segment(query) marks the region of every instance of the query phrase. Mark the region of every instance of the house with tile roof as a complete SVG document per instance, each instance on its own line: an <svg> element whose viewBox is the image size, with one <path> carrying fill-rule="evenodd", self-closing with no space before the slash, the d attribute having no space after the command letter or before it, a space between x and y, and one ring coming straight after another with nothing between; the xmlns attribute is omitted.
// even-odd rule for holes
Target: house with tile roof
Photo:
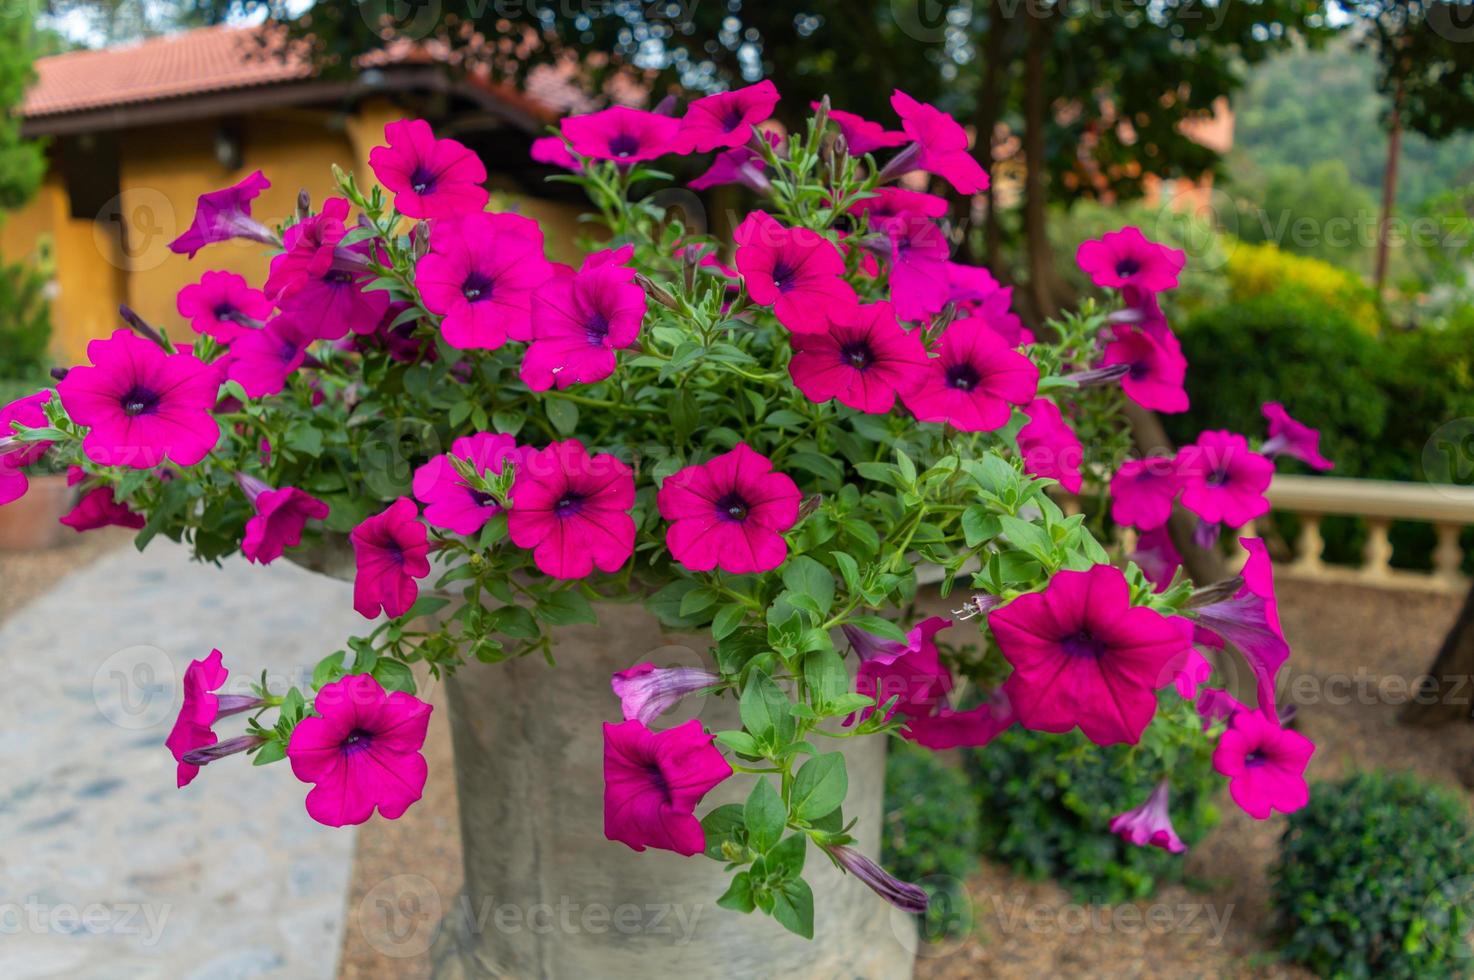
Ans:
<svg viewBox="0 0 1474 980"><path fill-rule="evenodd" d="M270 258L259 245L233 242L214 246L191 262L166 247L188 224L198 195L262 170L273 184L256 202L256 213L271 222L290 214L303 188L318 202L335 191L330 166L335 163L368 181L367 152L381 141L386 122L417 115L474 149L486 163L490 186L520 210L544 222L554 257L570 257L577 208L542 179L551 171L529 160L528 146L558 115L591 107L569 71L546 65L532 71L521 91L470 75L449 73L435 51L408 44L373 53L348 79L320 77L306 59L282 50L260 28L211 27L107 49L75 51L37 60L37 78L19 108L24 134L47 138L49 170L38 198L0 223L0 255L9 260L28 258L52 271L54 354L61 364L82 359L87 342L118 327L118 304L127 304L151 322L176 326L175 294L207 269L228 269L260 284Z"/></svg>

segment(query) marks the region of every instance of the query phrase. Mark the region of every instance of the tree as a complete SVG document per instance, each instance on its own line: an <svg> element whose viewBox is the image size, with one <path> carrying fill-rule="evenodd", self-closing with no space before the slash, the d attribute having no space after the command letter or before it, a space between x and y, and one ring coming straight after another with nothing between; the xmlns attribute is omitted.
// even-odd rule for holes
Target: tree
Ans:
<svg viewBox="0 0 1474 980"><path fill-rule="evenodd" d="M0 209L13 209L22 205L34 195L44 174L45 162L42 146L35 141L22 140L20 130L20 119L12 110L21 103L25 90L34 78L33 61L33 38L31 24L24 17L2 17L0 21L0 106L6 110L0 118Z"/></svg>

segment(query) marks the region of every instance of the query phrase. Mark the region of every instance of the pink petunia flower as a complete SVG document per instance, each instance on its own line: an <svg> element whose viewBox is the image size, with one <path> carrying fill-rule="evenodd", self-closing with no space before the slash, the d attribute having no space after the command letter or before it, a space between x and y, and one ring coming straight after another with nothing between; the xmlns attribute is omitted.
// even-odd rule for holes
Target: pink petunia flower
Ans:
<svg viewBox="0 0 1474 980"><path fill-rule="evenodd" d="M1104 234L1100 238L1083 242L1077 249L1076 263L1098 287L1122 289L1133 286L1151 294L1175 288L1186 259L1184 252L1150 241L1138 228L1128 226L1117 231Z"/></svg>
<svg viewBox="0 0 1474 980"><path fill-rule="evenodd" d="M544 573L559 579L579 579L588 575L596 568L608 574L618 570L634 552L635 524L629 513L636 497L632 470L611 454L589 455L579 440L557 441L543 450L528 450L519 458L511 490L512 504L508 519L508 533L515 546L532 551L535 565Z"/></svg>
<svg viewBox="0 0 1474 980"><path fill-rule="evenodd" d="M1175 460L1163 456L1125 461L1111 480L1109 490L1112 498L1111 519L1118 524L1134 527L1144 531L1163 526L1170 520L1173 503L1181 487L1181 477Z"/></svg>
<svg viewBox="0 0 1474 980"><path fill-rule="evenodd" d="M530 149L531 160L577 173L582 170L582 164L569 150L564 140L557 136L547 136L533 140Z"/></svg>
<svg viewBox="0 0 1474 980"><path fill-rule="evenodd" d="M246 522L241 552L250 562L267 564L281 556L286 548L299 546L306 523L310 520L325 520L331 511L328 504L295 487L274 489L264 482L247 474L237 473L237 481L256 513Z"/></svg>
<svg viewBox="0 0 1474 980"><path fill-rule="evenodd" d="M778 90L772 81L764 80L753 85L700 98L690 104L671 147L671 152L686 154L739 147L750 139L755 127L770 118L779 100Z"/></svg>
<svg viewBox="0 0 1474 980"><path fill-rule="evenodd" d="M1108 314L1108 323L1123 323L1141 330L1154 339L1159 339L1171 331L1167 319L1161 308L1157 293L1135 285L1127 285L1121 288L1121 296L1124 303L1124 309Z"/></svg>
<svg viewBox="0 0 1474 980"><path fill-rule="evenodd" d="M589 255L576 275L552 278L532 296L531 317L532 341L525 352L519 375L531 390L565 389L576 383L594 383L610 376L616 367L615 350L630 347L636 342L648 306L645 290L635 282L635 270L626 265L631 251L628 247Z"/></svg>
<svg viewBox="0 0 1474 980"><path fill-rule="evenodd" d="M448 138L436 139L429 124L421 119L395 121L386 125L384 134L387 145L371 149L368 164L380 182L395 194L394 206L399 212L412 218L431 219L453 218L484 209L490 195L482 185L488 177L482 161L460 142Z"/></svg>
<svg viewBox="0 0 1474 980"><path fill-rule="evenodd" d="M437 455L415 470L412 487L414 495L425 507L423 518L427 524L467 536L478 533L490 519L502 512L501 506L490 496L469 486L450 460L452 456L471 463L478 474L501 473L506 460L515 459L517 449L514 437L506 434L478 433L453 440L450 455Z"/></svg>
<svg viewBox="0 0 1474 980"><path fill-rule="evenodd" d="M1182 853L1187 849L1172 825L1169 808L1170 782L1163 778L1143 803L1114 817L1109 824L1109 830L1137 847L1154 846L1175 854Z"/></svg>
<svg viewBox="0 0 1474 980"><path fill-rule="evenodd" d="M1209 525L1224 524L1235 529L1269 512L1270 505L1265 493L1273 478L1273 463L1263 456L1250 451L1246 437L1218 429L1201 433L1196 443L1182 448L1177 455L1177 467L1182 480L1181 503Z"/></svg>
<svg viewBox="0 0 1474 980"><path fill-rule="evenodd" d="M604 725L604 814L606 839L622 842L638 852L653 847L689 856L703 851L706 835L693 810L705 795L733 773L730 766L696 719L656 733L637 720Z"/></svg>
<svg viewBox="0 0 1474 980"><path fill-rule="evenodd" d="M1122 388L1128 398L1144 408L1163 413L1177 413L1188 411L1189 399L1184 387L1187 365L1175 336L1169 330L1155 339L1143 330L1118 328L1115 337L1106 347L1102 363L1105 367L1123 363L1129 369L1121 379Z"/></svg>
<svg viewBox="0 0 1474 980"><path fill-rule="evenodd" d="M1059 571L1043 591L1022 595L989 615L989 623L1003 655L1015 668L1003 688L1024 728L1060 733L1078 726L1096 744L1136 743L1157 710L1156 690L1172 680L1166 666L1190 641L1183 629L1152 609L1130 606L1130 591L1122 571L1108 565L1097 565L1086 571Z"/></svg>
<svg viewBox="0 0 1474 980"><path fill-rule="evenodd" d="M111 486L100 486L85 492L78 503L58 521L80 533L108 526L118 526L134 529L143 528L146 523L145 517L132 511L125 505L116 500ZM81 467L73 466L68 469L67 484L73 486L83 482L88 476Z"/></svg>
<svg viewBox="0 0 1474 980"><path fill-rule="evenodd" d="M1334 468L1334 463L1321 455L1319 450L1320 432L1292 418L1281 403L1271 402L1262 404L1262 413L1268 421L1269 438L1260 448L1261 454L1270 457L1283 455L1300 460L1317 470L1326 471Z"/></svg>
<svg viewBox="0 0 1474 980"><path fill-rule="evenodd" d="M689 182L687 186L694 190L704 190L712 187L733 184L741 185L761 195L767 195L771 190L771 183L766 174L766 163L762 155L749 146L740 146L718 154L705 172ZM772 143L776 143L778 138L773 134L763 134Z"/></svg>
<svg viewBox="0 0 1474 980"><path fill-rule="evenodd" d="M0 450L0 506L21 498L28 492L29 484L24 468L42 459L52 443L44 442L21 444L16 448ZM43 428L50 425L44 407L52 396L51 390L42 390L9 403L0 408L0 443L15 446L10 440L14 434L12 423L18 423L28 428Z"/></svg>
<svg viewBox="0 0 1474 980"><path fill-rule="evenodd" d="M1195 701L1199 687L1206 683L1211 677L1213 669L1212 664L1195 649L1189 648L1175 657L1169 666L1173 673L1173 683L1178 693L1184 700Z"/></svg>
<svg viewBox="0 0 1474 980"><path fill-rule="evenodd" d="M1165 524L1141 532L1137 538L1136 549L1127 557L1138 565L1148 580L1154 584L1156 593L1165 591L1170 585L1178 569L1182 567L1183 560Z"/></svg>
<svg viewBox="0 0 1474 980"><path fill-rule="evenodd" d="M682 126L681 121L661 114L642 111L622 106L614 106L596 112L564 118L559 127L574 153L582 157L631 164L659 157L673 151L675 140Z"/></svg>
<svg viewBox="0 0 1474 980"><path fill-rule="evenodd" d="M659 716L673 707L688 695L721 684L720 676L704 669L686 667L656 668L653 663L645 662L611 675L611 686L615 695L620 698L623 717L627 720L635 720L646 726L651 725Z"/></svg>
<svg viewBox="0 0 1474 980"><path fill-rule="evenodd" d="M176 307L180 316L189 319L194 330L228 344L246 330L270 316L273 307L261 291L250 287L243 276L223 271L206 271L198 283L183 287L178 293Z"/></svg>
<svg viewBox="0 0 1474 980"><path fill-rule="evenodd" d="M948 263L950 246L942 227L920 213L906 212L885 220L883 226L889 246L887 257L889 295L899 318L908 321L926 320L941 310L946 303L950 292Z"/></svg>
<svg viewBox="0 0 1474 980"><path fill-rule="evenodd" d="M791 477L773 470L769 460L741 442L734 449L703 464L686 467L666 478L658 493L657 502L661 516L669 523L665 541L673 557L683 566L696 572L719 568L733 574L761 573L776 568L787 558L788 546L783 534L797 522L801 494Z"/></svg>
<svg viewBox="0 0 1474 980"><path fill-rule="evenodd" d="M220 439L220 427L211 414L220 386L219 370L187 353L170 354L126 329L118 329L110 338L92 340L87 347L91 366L72 368L56 388L71 421L91 428L82 442L85 455L98 464L148 469L168 459L181 466L192 466L204 459Z"/></svg>
<svg viewBox="0 0 1474 980"><path fill-rule="evenodd" d="M959 266L949 263L949 271L954 273L950 278L949 302L956 302L964 315L981 320L1013 348L1035 343L1033 332L1023 326L1021 318L1012 309L1012 287L999 288L979 297L971 290L964 292L958 288L955 271Z"/></svg>
<svg viewBox="0 0 1474 980"><path fill-rule="evenodd" d="M263 398L280 393L285 388L288 378L300 368L305 361L313 336L295 316L280 315L267 322L263 328L244 331L231 345L228 359L223 362L227 379L239 383L249 398Z"/></svg>
<svg viewBox="0 0 1474 980"><path fill-rule="evenodd" d="M1277 718L1275 690L1278 672L1290 656L1291 650L1283 635L1277 611L1272 562L1262 538L1243 537L1238 541L1250 555L1240 574L1244 584L1232 597L1191 609L1189 613L1201 629L1220 642L1226 641L1240 651L1255 675L1259 711L1270 718Z"/></svg>
<svg viewBox="0 0 1474 980"><path fill-rule="evenodd" d="M416 279L427 309L442 316L441 331L447 345L459 349L497 349L509 338L525 341L531 339L531 310L533 293L553 276L553 267L545 258L542 231L534 220L517 214L479 213L454 221L436 222L430 234L430 251L416 262Z"/></svg>
<svg viewBox="0 0 1474 980"><path fill-rule="evenodd" d="M429 576L428 539L425 525L419 521L414 500L402 496L380 513L365 519L350 532L350 539L355 555L354 609L366 618L374 619L381 611L391 617L403 616L418 598L418 586L415 580Z"/></svg>
<svg viewBox="0 0 1474 980"><path fill-rule="evenodd" d="M944 422L961 431L989 431L1005 426L1012 414L1012 406L1028 404L1035 398L1038 382L1038 369L1027 357L1013 350L1004 339L981 319L970 317L955 321L946 328L935 346L939 356L929 362L928 371L920 384L909 393L902 392L903 401L919 420L926 422Z"/></svg>
<svg viewBox="0 0 1474 980"><path fill-rule="evenodd" d="M890 222L907 215L936 219L946 215L949 207L946 198L929 193L892 186L883 186L875 189L875 196L859 200L850 209L851 213L868 215L871 226L878 229L885 229Z"/></svg>
<svg viewBox="0 0 1474 980"><path fill-rule="evenodd" d="M1027 473L1037 478L1055 479L1068 492L1078 494L1082 487L1083 447L1055 403L1047 399L1036 398L1023 407L1030 420L1018 433L1019 450Z"/></svg>
<svg viewBox="0 0 1474 980"><path fill-rule="evenodd" d="M1203 730L1207 731L1216 723L1230 721L1237 713L1250 710L1225 690L1203 687L1199 692L1195 701L1195 709L1203 720Z"/></svg>
<svg viewBox="0 0 1474 980"><path fill-rule="evenodd" d="M231 187L202 194L197 199L196 212L190 226L168 245L173 252L193 257L204 245L242 238L273 245L278 242L272 231L251 217L251 201L271 185L259 169Z"/></svg>
<svg viewBox="0 0 1474 980"><path fill-rule="evenodd" d="M989 178L983 167L968 151L968 138L965 130L949 115L926 103L921 103L899 90L894 90L890 103L900 117L903 129L914 143L886 165L882 173L882 181L909 171L919 169L943 178L960 194L978 194L989 187Z"/></svg>
<svg viewBox="0 0 1474 980"><path fill-rule="evenodd" d="M917 332L906 331L897 321L890 304L882 302L834 311L825 317L825 331L792 335L793 356L788 367L795 385L814 403L835 399L856 410L873 414L887 414L893 407L898 393L918 385L927 370L927 355Z"/></svg>
<svg viewBox="0 0 1474 980"><path fill-rule="evenodd" d="M810 229L787 227L759 209L749 214L734 232L736 267L744 278L748 295L759 305L772 306L779 321L793 332L815 332L824 330L824 312L857 304L854 291L844 279L845 263L836 245Z"/></svg>
<svg viewBox="0 0 1474 980"><path fill-rule="evenodd" d="M905 132L886 130L881 124L865 119L857 114L830 108L829 117L836 124L845 140L848 152L855 156L861 156L879 149L903 145L909 140ZM809 108L818 109L819 103L814 101Z"/></svg>
<svg viewBox="0 0 1474 980"><path fill-rule="evenodd" d="M421 751L433 707L404 691L386 692L370 674L355 674L324 685L313 699L314 715L301 719L293 730L286 752L294 774L301 781L316 784L306 797L306 811L316 822L335 827L364 823L376 809L386 819L398 819L422 794L429 769Z"/></svg>
<svg viewBox="0 0 1474 980"><path fill-rule="evenodd" d="M1308 789L1303 775L1315 750L1315 744L1299 733L1281 728L1276 721L1258 712L1240 711L1232 715L1213 752L1213 764L1216 771L1228 778L1230 797L1250 816L1260 820L1267 819L1273 810L1288 814L1305 806L1308 801Z"/></svg>
<svg viewBox="0 0 1474 980"><path fill-rule="evenodd" d="M218 737L211 727L220 718L252 710L261 706L262 700L249 696L216 694L228 678L229 672L223 665L223 658L219 649L213 649L205 659L191 661L184 674L181 708L165 744L177 762L176 787L183 788L198 775L199 766L185 761L191 753L217 743Z"/></svg>
<svg viewBox="0 0 1474 980"><path fill-rule="evenodd" d="M387 291L366 289L374 277L367 263L373 246L366 240L345 246L340 243L348 232L349 203L343 198L326 199L321 212L289 228L284 237L284 251L272 259L264 291L283 313L291 315L312 338L336 340L351 332L365 334L375 332L391 301Z"/></svg>

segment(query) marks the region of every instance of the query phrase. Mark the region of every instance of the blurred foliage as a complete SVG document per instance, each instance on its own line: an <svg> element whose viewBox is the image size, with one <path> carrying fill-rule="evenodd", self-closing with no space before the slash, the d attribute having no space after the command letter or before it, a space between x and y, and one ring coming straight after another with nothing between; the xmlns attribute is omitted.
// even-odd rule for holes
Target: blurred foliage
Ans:
<svg viewBox="0 0 1474 980"><path fill-rule="evenodd" d="M1295 255L1268 243L1256 245L1244 244L1229 248L1225 269L1231 297L1236 301L1249 300L1275 292L1282 292L1343 315L1362 332L1375 334L1381 330L1381 316L1373 290L1355 273L1316 259Z"/></svg>
<svg viewBox="0 0 1474 980"><path fill-rule="evenodd" d="M886 773L885 812L881 844L881 862L884 868L904 881L920 884L932 898L925 925L926 937L934 939L971 924L956 917L958 910L968 908L964 880L977 869L980 841L978 813L967 774L957 766L949 765L933 752L896 739L890 741Z"/></svg>
<svg viewBox="0 0 1474 980"><path fill-rule="evenodd" d="M1313 785L1308 806L1289 816L1278 863L1271 870L1271 898L1284 942L1283 955L1324 977L1435 978L1467 975L1474 950L1469 947L1470 901L1474 896L1474 862L1465 800L1444 788L1425 783L1410 773L1361 773L1339 782Z"/></svg>
<svg viewBox="0 0 1474 980"><path fill-rule="evenodd" d="M29 381L44 378L48 364L47 352L51 334L50 312L46 294L46 276L25 262L0 263L0 380Z"/></svg>
<svg viewBox="0 0 1474 980"><path fill-rule="evenodd" d="M44 174L45 160L42 144L38 141L21 139L21 120L14 110L21 103L25 90L34 78L33 61L35 49L31 21L19 11L0 12L0 107L6 111L0 112L0 209L13 209L22 205L34 195Z"/></svg>
<svg viewBox="0 0 1474 980"><path fill-rule="evenodd" d="M1258 185L1245 193L1247 180L1234 181L1235 229L1238 239L1254 244L1271 243L1286 251L1316 258L1364 273L1369 272L1378 228L1378 205L1371 191L1353 181L1343 160L1322 160L1304 169L1293 165L1278 165L1265 169Z"/></svg>

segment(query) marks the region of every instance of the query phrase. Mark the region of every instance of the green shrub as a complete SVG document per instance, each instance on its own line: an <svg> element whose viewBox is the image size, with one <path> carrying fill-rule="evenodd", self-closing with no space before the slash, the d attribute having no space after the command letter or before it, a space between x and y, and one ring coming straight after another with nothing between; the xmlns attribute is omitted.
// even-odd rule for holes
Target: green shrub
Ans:
<svg viewBox="0 0 1474 980"><path fill-rule="evenodd" d="M945 763L931 751L892 740L886 773L885 808L881 854L882 866L903 880L920 884L932 898L925 926L926 934L933 938L965 925L954 913L965 904L964 881L977 868L980 840L978 813L972 787L963 769Z"/></svg>
<svg viewBox="0 0 1474 980"><path fill-rule="evenodd" d="M1471 951L1465 934L1471 923L1466 902L1474 888L1474 867L1465 802L1447 790L1421 782L1410 774L1362 773L1338 783L1313 786L1308 806L1289 816L1278 864L1271 870L1273 906L1285 938L1284 954L1322 976L1406 978L1463 976L1468 972Z"/></svg>
<svg viewBox="0 0 1474 980"><path fill-rule="evenodd" d="M1365 332L1375 334L1381 330L1382 322L1374 290L1356 273L1321 260L1283 250L1269 243L1255 245L1240 243L1229 248L1225 267L1232 301L1240 302L1271 294L1294 295L1314 307L1331 309L1346 315L1355 326Z"/></svg>
<svg viewBox="0 0 1474 980"><path fill-rule="evenodd" d="M1096 746L1077 731L1059 736L1012 727L985 748L970 751L966 758L978 792L985 853L1034 879L1054 878L1085 901L1112 903L1150 896L1158 882L1182 878L1183 858L1154 847L1137 847L1112 834L1108 824L1115 815L1141 804L1162 776L1163 767L1143 748L1155 738L1150 727L1141 746ZM1171 810L1174 826L1184 843L1192 847L1218 820L1218 810L1212 799L1222 784L1211 768L1211 743L1206 739L1166 764L1172 780Z"/></svg>
<svg viewBox="0 0 1474 980"><path fill-rule="evenodd" d="M0 264L0 379L29 379L43 375L48 363L47 350L51 334L48 304L45 295L45 277L25 263Z"/></svg>

